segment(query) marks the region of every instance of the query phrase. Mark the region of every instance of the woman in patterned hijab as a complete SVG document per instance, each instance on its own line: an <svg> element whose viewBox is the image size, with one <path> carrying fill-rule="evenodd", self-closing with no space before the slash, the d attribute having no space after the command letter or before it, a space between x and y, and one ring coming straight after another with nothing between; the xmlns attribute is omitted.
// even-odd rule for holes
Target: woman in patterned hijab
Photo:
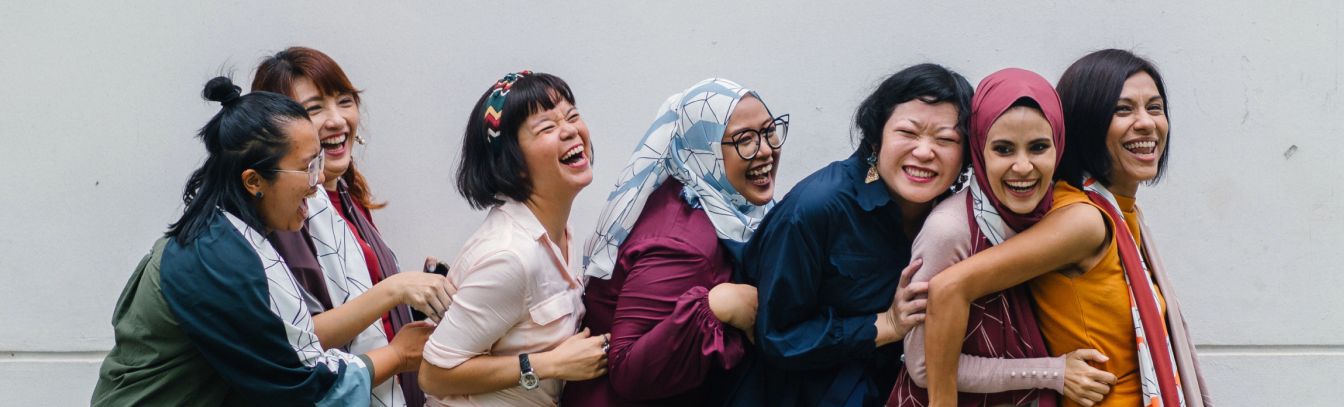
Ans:
<svg viewBox="0 0 1344 407"><path fill-rule="evenodd" d="M667 99L629 161L608 200L595 235L586 247L586 274L591 278L584 300L588 311L584 324L596 334L610 332L609 375L595 380L568 384L563 404L586 405L622 405L637 401L651 405L698 405L712 403L724 376L743 358L746 335L754 327L756 291L752 286L729 283L742 248L773 203L775 174L788 127L788 115L774 117L756 92L724 79L711 78Z"/></svg>

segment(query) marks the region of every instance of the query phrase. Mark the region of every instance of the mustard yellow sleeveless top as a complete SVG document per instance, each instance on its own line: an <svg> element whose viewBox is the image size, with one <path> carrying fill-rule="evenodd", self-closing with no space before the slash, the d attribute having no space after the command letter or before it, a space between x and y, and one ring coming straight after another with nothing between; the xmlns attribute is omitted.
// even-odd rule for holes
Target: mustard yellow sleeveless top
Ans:
<svg viewBox="0 0 1344 407"><path fill-rule="evenodd" d="M1051 272L1031 280L1030 286L1036 302L1039 321L1043 335L1052 354L1061 355L1079 349L1096 349L1110 358L1108 362L1093 366L1117 375L1117 382L1099 406L1142 406L1135 334L1128 287L1123 274L1116 239L1112 238L1108 244L1104 256L1095 266L1081 274L1072 277L1061 272ZM1080 203L1096 207L1081 190L1061 181L1055 185L1052 211L1073 204ZM1136 242L1142 245L1134 199L1116 195L1117 203ZM1162 313L1165 317L1165 301L1154 283L1153 288L1158 295ZM1115 220L1102 211L1112 231L1117 230ZM1061 397L1064 406L1079 406L1072 401Z"/></svg>

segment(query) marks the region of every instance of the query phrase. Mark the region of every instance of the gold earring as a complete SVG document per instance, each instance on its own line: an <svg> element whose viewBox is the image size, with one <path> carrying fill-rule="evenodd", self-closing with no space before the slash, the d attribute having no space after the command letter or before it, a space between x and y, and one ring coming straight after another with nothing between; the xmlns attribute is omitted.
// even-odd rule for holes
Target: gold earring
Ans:
<svg viewBox="0 0 1344 407"><path fill-rule="evenodd" d="M872 183L880 179L876 164L877 164L877 155L875 151L866 160L870 167L869 168L866 176L864 181L866 185L867 184Z"/></svg>

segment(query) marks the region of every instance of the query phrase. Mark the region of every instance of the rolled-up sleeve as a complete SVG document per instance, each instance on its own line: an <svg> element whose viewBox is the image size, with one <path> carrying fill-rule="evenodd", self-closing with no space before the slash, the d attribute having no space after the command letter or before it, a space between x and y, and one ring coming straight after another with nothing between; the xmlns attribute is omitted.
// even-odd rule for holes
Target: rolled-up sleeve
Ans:
<svg viewBox="0 0 1344 407"><path fill-rule="evenodd" d="M501 251L486 256L468 267L446 314L425 345L423 355L425 361L443 369L451 369L474 357L486 354L494 343L512 327L528 315L527 300L529 294L526 273L518 256L506 251Z"/></svg>

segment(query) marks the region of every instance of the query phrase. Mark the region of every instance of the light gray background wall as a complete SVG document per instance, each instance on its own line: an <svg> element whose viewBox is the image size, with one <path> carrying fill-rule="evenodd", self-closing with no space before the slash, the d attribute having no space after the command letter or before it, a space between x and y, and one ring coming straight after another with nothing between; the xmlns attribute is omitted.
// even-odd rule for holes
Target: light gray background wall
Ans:
<svg viewBox="0 0 1344 407"><path fill-rule="evenodd" d="M594 138L598 157L595 183L581 195L571 224L587 233L619 169L663 98L707 76L725 76L759 90L773 110L792 113L794 126L780 172L781 192L826 163L849 155L851 111L882 77L908 64L933 60L960 71L973 82L1002 67L1020 66L1054 79L1073 61L1095 48L1132 48L1158 63L1167 81L1173 126L1169 178L1140 196L1164 248L1215 395L1222 405L1334 405L1344 398L1344 301L1337 293L1344 280L1337 257L1344 238L1340 199L1344 198L1344 96L1340 92L1344 6L1337 2L1145 1L912 2L908 1L802 2L634 1L366 2L21 2L5 1L0 10L0 223L0 405L86 405L102 355L112 346L110 311L133 266L179 212L182 183L204 154L193 134L218 108L198 97L204 81L224 69L245 85L259 57L297 43L332 54L364 93L363 133L370 143L356 151L377 195L392 203L376 216L390 243L408 265L429 254L451 257L482 218L451 190L464 119L478 96L504 72L525 68L559 74L573 86Z"/></svg>

